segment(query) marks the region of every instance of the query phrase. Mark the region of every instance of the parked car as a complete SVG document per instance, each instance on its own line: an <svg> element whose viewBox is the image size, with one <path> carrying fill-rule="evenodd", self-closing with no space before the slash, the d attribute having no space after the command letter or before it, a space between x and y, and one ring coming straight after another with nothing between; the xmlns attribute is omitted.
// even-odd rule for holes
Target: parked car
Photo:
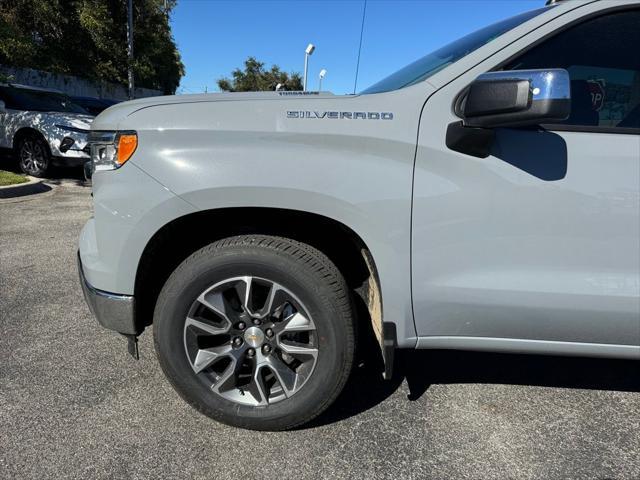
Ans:
<svg viewBox="0 0 640 480"><path fill-rule="evenodd" d="M91 97L79 96L74 96L70 98L75 104L80 106L92 115L96 116L103 111L111 106L116 104L119 101L108 99L103 99Z"/></svg>
<svg viewBox="0 0 640 480"><path fill-rule="evenodd" d="M51 164L66 166L81 166L89 160L89 154L85 151L90 125L94 117L81 107L72 102L68 96L56 91L13 84L0 84L0 148L13 149L21 170L26 174L38 177L44 176Z"/></svg>
<svg viewBox="0 0 640 480"><path fill-rule="evenodd" d="M631 45L640 45L640 0L599 1L567 0L495 23L432 53L356 95L339 96L315 92L240 93L153 98L118 104L97 117L91 131L94 213L81 232L78 259L82 285L91 310L104 327L127 335L133 353L137 336L151 324L160 366L178 393L201 412L224 423L252 429L277 430L304 424L327 408L339 394L350 373L360 332L372 331L380 345L386 377L391 374L395 349L459 349L640 359L640 57Z"/></svg>

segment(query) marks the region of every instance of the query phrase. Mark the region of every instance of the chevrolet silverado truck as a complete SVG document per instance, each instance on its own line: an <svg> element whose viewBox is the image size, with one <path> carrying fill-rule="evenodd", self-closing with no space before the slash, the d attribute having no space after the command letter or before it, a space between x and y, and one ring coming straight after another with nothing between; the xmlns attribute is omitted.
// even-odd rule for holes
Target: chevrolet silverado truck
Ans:
<svg viewBox="0 0 640 480"><path fill-rule="evenodd" d="M102 326L128 336L130 351L137 352L136 337L152 326L157 358L168 380L187 402L213 419L244 428L268 430L290 429L316 417L335 400L350 375L356 349L367 331L378 343L385 377L391 375L395 349L460 349L540 354L640 358L640 55L640 1L566 0L490 25L422 58L358 94L340 96L322 92L227 93L160 97L121 103L102 112L90 126L94 213L81 232L78 261L86 301Z"/></svg>

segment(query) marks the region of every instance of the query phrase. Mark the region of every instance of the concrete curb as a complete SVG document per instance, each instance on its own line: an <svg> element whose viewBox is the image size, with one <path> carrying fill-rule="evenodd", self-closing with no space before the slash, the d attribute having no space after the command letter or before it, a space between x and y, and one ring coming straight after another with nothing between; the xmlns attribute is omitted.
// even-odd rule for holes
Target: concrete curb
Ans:
<svg viewBox="0 0 640 480"><path fill-rule="evenodd" d="M43 183L43 179L29 176L27 176L28 182L14 185L0 186L0 199L10 199L42 193L51 190L51 187Z"/></svg>

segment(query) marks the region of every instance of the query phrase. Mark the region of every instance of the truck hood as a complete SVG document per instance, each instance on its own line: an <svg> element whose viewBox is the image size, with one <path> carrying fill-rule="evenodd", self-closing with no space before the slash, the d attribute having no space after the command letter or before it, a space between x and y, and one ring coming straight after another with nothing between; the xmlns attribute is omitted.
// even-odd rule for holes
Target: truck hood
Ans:
<svg viewBox="0 0 640 480"><path fill-rule="evenodd" d="M99 114L95 119L92 125L93 130L117 130L121 120L142 109L160 105L226 101L279 100L298 98L335 98L335 95L329 92L314 92L270 91L268 92L253 92L221 93L178 95L151 97L123 102L110 107Z"/></svg>

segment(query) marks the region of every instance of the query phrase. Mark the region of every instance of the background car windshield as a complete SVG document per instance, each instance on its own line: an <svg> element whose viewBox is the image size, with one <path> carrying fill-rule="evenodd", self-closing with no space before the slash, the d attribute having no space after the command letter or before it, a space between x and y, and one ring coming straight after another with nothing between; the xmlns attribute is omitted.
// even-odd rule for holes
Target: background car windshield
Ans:
<svg viewBox="0 0 640 480"><path fill-rule="evenodd" d="M0 94L8 109L47 112L62 112L82 114L89 114L86 110L72 102L70 98L65 95L51 92L8 87L0 87Z"/></svg>
<svg viewBox="0 0 640 480"><path fill-rule="evenodd" d="M380 93L400 89L420 82L433 75L447 66L457 61L510 30L553 7L545 7L521 14L499 22L486 27L459 39L412 63L361 92L363 94Z"/></svg>

